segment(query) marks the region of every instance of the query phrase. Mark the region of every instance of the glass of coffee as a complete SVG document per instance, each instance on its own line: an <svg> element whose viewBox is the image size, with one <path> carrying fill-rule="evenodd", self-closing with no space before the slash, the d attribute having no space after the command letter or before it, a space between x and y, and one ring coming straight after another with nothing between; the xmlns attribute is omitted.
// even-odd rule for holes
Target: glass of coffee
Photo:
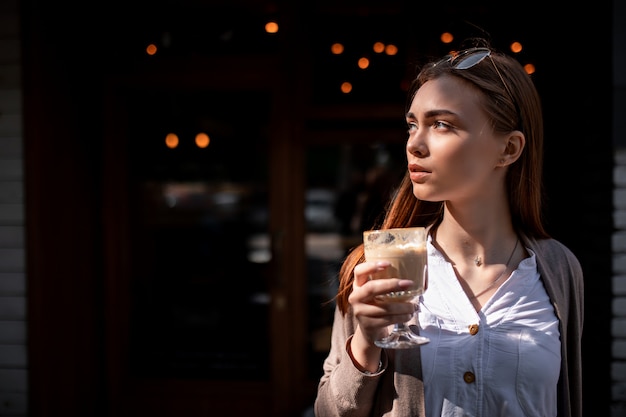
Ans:
<svg viewBox="0 0 626 417"><path fill-rule="evenodd" d="M394 278L413 280L414 285L411 289L404 291L399 291L377 296L377 300L383 302L411 302L418 303L418 297L424 293L427 282L427 253L426 249L427 233L425 227L409 227L378 230L371 230L363 232L365 257L368 262L386 261L391 264L388 268L372 276L373 279ZM428 338L415 334L406 323L396 323L388 336L375 342L378 347L396 349L416 347L429 342Z"/></svg>

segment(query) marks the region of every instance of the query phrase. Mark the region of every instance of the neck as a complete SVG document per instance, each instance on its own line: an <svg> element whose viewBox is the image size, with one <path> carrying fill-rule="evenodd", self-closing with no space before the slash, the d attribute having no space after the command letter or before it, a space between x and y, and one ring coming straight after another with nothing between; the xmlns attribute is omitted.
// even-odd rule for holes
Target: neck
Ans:
<svg viewBox="0 0 626 417"><path fill-rule="evenodd" d="M517 238L516 233L509 218L484 221L469 222L473 227L466 227L453 219L445 218L433 233L433 241L443 253L457 264L470 265L474 267L481 267L492 264L505 262Z"/></svg>

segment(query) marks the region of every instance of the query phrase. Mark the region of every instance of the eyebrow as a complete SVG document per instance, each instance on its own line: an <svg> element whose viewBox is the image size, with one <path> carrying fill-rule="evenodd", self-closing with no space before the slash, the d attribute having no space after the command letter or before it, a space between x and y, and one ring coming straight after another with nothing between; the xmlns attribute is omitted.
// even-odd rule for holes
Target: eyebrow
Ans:
<svg viewBox="0 0 626 417"><path fill-rule="evenodd" d="M454 112L448 110L442 109L436 109L434 110L430 110L426 112L425 113L425 117L428 118L435 117L441 115L451 115L455 116L458 115ZM417 118L413 112L407 112L406 114L406 118L411 119L415 119Z"/></svg>

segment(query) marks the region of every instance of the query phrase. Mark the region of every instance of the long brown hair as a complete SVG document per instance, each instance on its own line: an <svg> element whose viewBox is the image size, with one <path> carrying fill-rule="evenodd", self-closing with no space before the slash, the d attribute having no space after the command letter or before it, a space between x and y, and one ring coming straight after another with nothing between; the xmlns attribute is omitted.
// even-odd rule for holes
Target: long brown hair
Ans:
<svg viewBox="0 0 626 417"><path fill-rule="evenodd" d="M455 69L450 59L437 60L425 65L414 80L408 94L406 106L407 111L417 90L426 82L448 74L462 79L479 89L483 94L483 106L491 121L495 131L504 132L519 130L525 134L526 145L519 159L508 168L506 179L506 187L513 227L528 236L535 238L548 238L549 236L543 225L542 198L544 194L542 179L543 157L543 119L540 98L531 78L517 60L490 48L491 52L489 56L470 68ZM441 222L443 214L443 202L431 202L418 200L414 195L412 184L407 173L390 199L380 228L419 226L433 226ZM354 267L365 260L362 243L349 253L341 266L339 287L336 299L339 309L345 314L349 308L348 297L352 290Z"/></svg>

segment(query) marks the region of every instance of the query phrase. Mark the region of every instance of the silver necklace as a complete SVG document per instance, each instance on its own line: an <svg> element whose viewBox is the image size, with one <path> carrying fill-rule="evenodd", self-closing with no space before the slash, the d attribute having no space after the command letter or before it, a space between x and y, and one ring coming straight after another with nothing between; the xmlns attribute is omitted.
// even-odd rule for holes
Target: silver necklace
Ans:
<svg viewBox="0 0 626 417"><path fill-rule="evenodd" d="M483 294L495 286L504 275L504 273L508 270L510 262L518 246L519 242L519 236L516 241L515 245L505 265L504 269L495 280L479 293L474 295L470 297L470 300L476 299ZM474 261L477 266L483 265L479 256Z"/></svg>

